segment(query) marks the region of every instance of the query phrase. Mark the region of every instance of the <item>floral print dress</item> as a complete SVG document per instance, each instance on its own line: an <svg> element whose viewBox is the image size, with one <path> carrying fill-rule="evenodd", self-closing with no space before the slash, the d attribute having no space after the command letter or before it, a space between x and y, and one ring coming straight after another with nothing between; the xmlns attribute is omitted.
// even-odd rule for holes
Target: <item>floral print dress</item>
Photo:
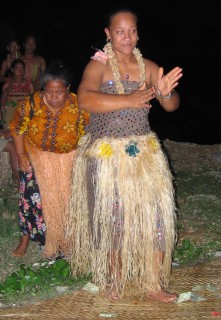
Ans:
<svg viewBox="0 0 221 320"><path fill-rule="evenodd" d="M30 167L29 172L24 172L19 169L20 185L19 213L18 215L19 219L19 223L21 234L30 234L30 239L34 241L38 241L41 246L45 246L45 233L46 229L42 214L42 206L39 188L38 184L37 184L33 167Z"/></svg>

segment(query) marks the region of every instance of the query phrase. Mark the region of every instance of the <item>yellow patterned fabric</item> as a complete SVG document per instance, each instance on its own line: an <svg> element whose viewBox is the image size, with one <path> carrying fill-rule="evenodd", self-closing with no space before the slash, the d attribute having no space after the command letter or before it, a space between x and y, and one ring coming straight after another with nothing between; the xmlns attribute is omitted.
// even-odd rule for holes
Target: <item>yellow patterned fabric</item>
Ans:
<svg viewBox="0 0 221 320"><path fill-rule="evenodd" d="M77 102L77 97L74 93L70 93L65 105L55 116L51 112L43 101L43 92L39 91L34 94L34 115L32 119L30 117L30 112L31 106L29 96L25 100L18 104L12 120L10 123L10 129L12 136L24 134L25 141L25 145L29 144L42 151L46 151L58 153L67 153L76 149L80 137L84 134L84 130L89 121L89 113L79 109Z"/></svg>

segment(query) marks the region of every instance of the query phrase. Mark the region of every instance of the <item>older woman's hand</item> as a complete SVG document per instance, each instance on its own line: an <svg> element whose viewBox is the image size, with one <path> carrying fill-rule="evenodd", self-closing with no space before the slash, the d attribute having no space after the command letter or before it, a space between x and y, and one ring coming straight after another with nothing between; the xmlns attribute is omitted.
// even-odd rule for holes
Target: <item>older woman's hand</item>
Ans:
<svg viewBox="0 0 221 320"><path fill-rule="evenodd" d="M24 172L28 172L30 169L30 161L27 154L23 153L22 153L18 155L18 163L20 170Z"/></svg>

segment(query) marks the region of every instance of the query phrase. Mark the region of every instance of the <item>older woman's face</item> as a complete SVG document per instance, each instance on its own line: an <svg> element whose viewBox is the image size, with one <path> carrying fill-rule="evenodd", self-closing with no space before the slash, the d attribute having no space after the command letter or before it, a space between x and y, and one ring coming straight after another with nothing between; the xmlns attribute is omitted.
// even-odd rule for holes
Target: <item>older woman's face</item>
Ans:
<svg viewBox="0 0 221 320"><path fill-rule="evenodd" d="M61 108L64 106L69 93L69 91L68 89L63 82L64 81L58 80L49 80L46 84L44 90L45 95L45 99L49 107L56 109Z"/></svg>

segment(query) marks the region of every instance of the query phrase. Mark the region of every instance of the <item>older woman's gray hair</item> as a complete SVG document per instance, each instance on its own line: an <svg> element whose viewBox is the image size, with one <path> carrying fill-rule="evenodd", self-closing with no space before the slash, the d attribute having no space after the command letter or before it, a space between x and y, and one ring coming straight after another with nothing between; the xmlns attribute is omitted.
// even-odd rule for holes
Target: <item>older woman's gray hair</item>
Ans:
<svg viewBox="0 0 221 320"><path fill-rule="evenodd" d="M70 86L72 80L71 69L61 61L59 60L55 60L51 62L50 63L41 79L41 87L44 88L48 81L53 80L59 80L63 82L67 88Z"/></svg>

